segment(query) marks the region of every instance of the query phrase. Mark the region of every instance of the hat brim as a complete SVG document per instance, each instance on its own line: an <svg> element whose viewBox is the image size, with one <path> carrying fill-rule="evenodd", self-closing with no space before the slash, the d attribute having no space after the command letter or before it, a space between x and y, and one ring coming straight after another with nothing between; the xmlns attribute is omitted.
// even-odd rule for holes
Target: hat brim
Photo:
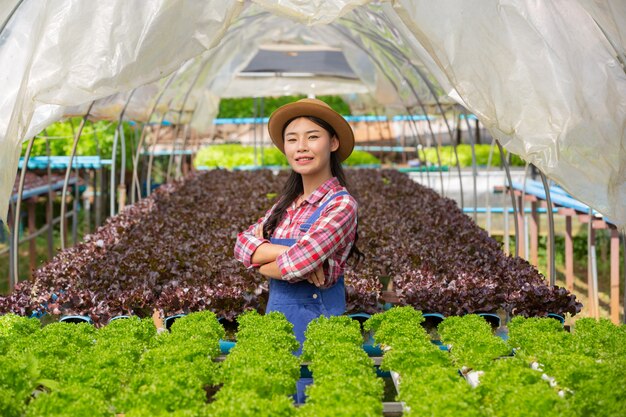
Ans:
<svg viewBox="0 0 626 417"><path fill-rule="evenodd" d="M352 152L354 147L354 135L352 129L347 121L339 114L329 107L312 102L298 101L283 106L274 111L270 117L268 124L268 128L271 139L280 151L284 153L284 146L283 129L288 121L298 117L309 116L316 117L325 121L333 127L339 141L339 147L336 153L339 161L341 162L348 158Z"/></svg>

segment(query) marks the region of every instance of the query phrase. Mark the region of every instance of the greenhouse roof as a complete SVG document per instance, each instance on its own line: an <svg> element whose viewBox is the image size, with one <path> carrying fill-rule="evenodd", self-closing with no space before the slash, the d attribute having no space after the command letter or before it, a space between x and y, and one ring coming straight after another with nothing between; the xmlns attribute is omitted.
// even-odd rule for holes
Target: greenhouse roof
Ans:
<svg viewBox="0 0 626 417"><path fill-rule="evenodd" d="M426 114L437 108L445 118L445 104L458 103L475 116L507 150L524 158L578 199L622 226L626 224L626 2L578 0L563 2L418 1L316 0L305 2L292 0L131 2L120 0L97 2L10 0L0 4L0 78L4 90L0 103L0 212L5 219L22 143L64 116L85 114L88 108L93 119L158 121L167 113L175 116L174 123L189 123L198 131L210 130L221 97L293 94L343 94L353 109L364 111L375 109L377 114ZM322 45L345 56L340 71L328 75L324 67L309 71L313 77L238 77L246 68L295 70L288 59L270 67L259 65L265 45Z"/></svg>

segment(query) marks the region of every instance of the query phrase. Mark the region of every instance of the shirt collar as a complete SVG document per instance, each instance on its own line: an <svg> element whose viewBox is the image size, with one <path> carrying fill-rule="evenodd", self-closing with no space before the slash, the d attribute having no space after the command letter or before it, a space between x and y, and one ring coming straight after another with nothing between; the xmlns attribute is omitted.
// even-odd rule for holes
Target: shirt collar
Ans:
<svg viewBox="0 0 626 417"><path fill-rule="evenodd" d="M320 201L328 192L341 186L337 178L333 176L320 185L305 201L311 204L314 204Z"/></svg>

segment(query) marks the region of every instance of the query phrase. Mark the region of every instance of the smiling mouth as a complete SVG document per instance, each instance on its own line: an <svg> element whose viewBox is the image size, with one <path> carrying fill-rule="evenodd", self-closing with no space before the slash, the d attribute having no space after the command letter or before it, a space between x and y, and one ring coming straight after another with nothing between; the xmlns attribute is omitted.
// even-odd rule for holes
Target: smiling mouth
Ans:
<svg viewBox="0 0 626 417"><path fill-rule="evenodd" d="M313 157L299 157L295 159L297 162L301 162L313 160Z"/></svg>

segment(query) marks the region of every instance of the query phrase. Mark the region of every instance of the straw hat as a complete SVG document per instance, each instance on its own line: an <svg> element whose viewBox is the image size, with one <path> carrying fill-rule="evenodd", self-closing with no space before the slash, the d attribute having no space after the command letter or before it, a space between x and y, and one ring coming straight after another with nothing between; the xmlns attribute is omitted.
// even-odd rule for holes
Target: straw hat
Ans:
<svg viewBox="0 0 626 417"><path fill-rule="evenodd" d="M312 116L323 120L330 124L334 129L337 135L339 142L339 147L336 153L340 162L346 160L351 153L354 147L354 134L348 122L339 114L323 101L316 99L305 98L282 106L274 111L269 118L268 127L269 133L272 140L279 150L284 153L284 144L283 131L286 123L290 120L298 117L307 116Z"/></svg>

